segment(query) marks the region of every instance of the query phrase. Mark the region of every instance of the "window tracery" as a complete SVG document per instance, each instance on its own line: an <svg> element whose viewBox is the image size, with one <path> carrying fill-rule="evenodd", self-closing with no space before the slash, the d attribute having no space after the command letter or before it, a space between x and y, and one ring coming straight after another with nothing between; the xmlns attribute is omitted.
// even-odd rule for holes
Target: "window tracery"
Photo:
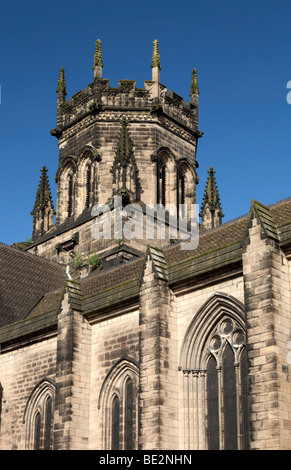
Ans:
<svg viewBox="0 0 291 470"><path fill-rule="evenodd" d="M242 304L234 298L226 294L216 293L204 304L194 317L187 330L182 347L181 356L181 368L183 372L183 380L185 405L185 441L188 449L248 449L247 388L247 360L244 312Z"/></svg>
<svg viewBox="0 0 291 470"><path fill-rule="evenodd" d="M26 429L26 450L52 450L53 446L53 416L55 392L55 386L50 380L44 379L33 390L27 402L23 419Z"/></svg>
<svg viewBox="0 0 291 470"><path fill-rule="evenodd" d="M137 447L138 417L138 368L136 363L128 359L121 359L109 372L103 383L100 394L98 406L102 413L103 429L103 445L105 450L135 450Z"/></svg>

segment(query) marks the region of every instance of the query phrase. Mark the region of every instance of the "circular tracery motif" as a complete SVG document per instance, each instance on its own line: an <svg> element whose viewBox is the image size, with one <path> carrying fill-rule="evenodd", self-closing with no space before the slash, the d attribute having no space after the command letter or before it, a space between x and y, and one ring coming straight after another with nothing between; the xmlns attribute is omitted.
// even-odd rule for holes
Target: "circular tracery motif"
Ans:
<svg viewBox="0 0 291 470"><path fill-rule="evenodd" d="M209 347L212 352L217 352L220 348L222 344L222 341L219 335L216 335L211 338Z"/></svg>
<svg viewBox="0 0 291 470"><path fill-rule="evenodd" d="M233 335L233 345L237 347L238 347L244 344L245 340L245 335L243 331L244 330L239 329L235 331Z"/></svg>
<svg viewBox="0 0 291 470"><path fill-rule="evenodd" d="M223 345L226 341L234 348L238 349L245 344L245 333L233 320L229 319L224 319L220 324L211 338L209 342L209 350L216 355L223 349Z"/></svg>
<svg viewBox="0 0 291 470"><path fill-rule="evenodd" d="M233 330L233 325L231 321L232 320L225 320L221 325L221 333L226 336L230 334Z"/></svg>

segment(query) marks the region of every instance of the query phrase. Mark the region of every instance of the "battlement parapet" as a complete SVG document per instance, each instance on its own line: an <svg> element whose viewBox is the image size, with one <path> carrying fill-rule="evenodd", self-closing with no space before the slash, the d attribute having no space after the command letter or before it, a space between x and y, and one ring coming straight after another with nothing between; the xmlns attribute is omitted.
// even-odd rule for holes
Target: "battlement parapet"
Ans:
<svg viewBox="0 0 291 470"><path fill-rule="evenodd" d="M127 80L123 79L118 81L118 87L110 87L110 83L109 79L95 79L88 87L73 95L70 99L66 100L58 105L58 122L57 129L50 132L54 135L59 136L63 130L73 125L84 117L90 114L97 114L105 110L116 111L145 111L155 116L163 115L173 119L178 123L189 128L190 132L198 131L198 108L192 104L186 101L180 96L159 83L159 98L153 97L153 88L156 82L149 80L144 81L144 88L136 88L136 80Z"/></svg>

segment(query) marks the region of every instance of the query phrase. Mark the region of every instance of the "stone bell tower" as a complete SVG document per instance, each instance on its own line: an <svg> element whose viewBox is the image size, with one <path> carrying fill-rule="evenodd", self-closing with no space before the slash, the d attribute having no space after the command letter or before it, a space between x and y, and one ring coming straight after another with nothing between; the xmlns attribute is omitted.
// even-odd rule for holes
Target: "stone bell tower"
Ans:
<svg viewBox="0 0 291 470"><path fill-rule="evenodd" d="M55 180L57 184L57 199L56 220L54 229L40 237L35 232L34 242L31 249L51 258L66 262L65 250L81 253L86 256L93 252L101 253L116 246L116 240L94 240L89 233L93 222L92 209L96 204L112 206L115 196L119 195L128 203L138 203L144 212L146 205L166 204L187 205L196 204L197 164L196 158L197 142L202 133L198 129L198 85L196 69L192 73L189 103L160 82L161 64L158 40L154 41L151 61L152 79L144 81L144 88L136 88L136 80L120 79L117 87L111 87L108 79L103 78L103 60L100 40L97 40L93 64L94 77L93 82L70 98L66 100L67 91L64 68L60 70L57 91L57 126L50 133L58 139L59 155L59 164ZM148 240L123 240L123 246L130 246L133 251L145 252Z"/></svg>

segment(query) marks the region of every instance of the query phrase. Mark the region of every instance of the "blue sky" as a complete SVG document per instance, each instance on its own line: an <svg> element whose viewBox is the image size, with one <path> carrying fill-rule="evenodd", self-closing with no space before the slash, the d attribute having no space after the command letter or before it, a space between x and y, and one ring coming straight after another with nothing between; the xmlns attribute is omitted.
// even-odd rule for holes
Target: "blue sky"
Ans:
<svg viewBox="0 0 291 470"><path fill-rule="evenodd" d="M158 38L161 58L161 83L188 100L193 66L197 68L200 93L200 130L205 133L198 146L198 173L197 200L201 203L209 167L214 166L226 222L249 211L251 200L256 199L265 204L271 204L291 195L289 187L291 164L291 106L287 101L287 83L291 78L291 2L287 0L242 1L230 0L133 1L129 0L104 2L84 0L80 2L62 1L18 1L2 3L0 13L0 79L1 93L0 116L0 189L1 211L0 241L9 244L19 241L25 241L32 231L32 211L42 166L47 165L54 202L56 207L56 184L54 180L58 164L58 141L48 132L56 126L56 89L60 66L65 68L68 98L93 81L93 59L96 39L101 38L103 55L103 77L110 79L111 86L117 86L118 79L135 79L138 87L143 87L144 80L152 79L150 66L153 40Z"/></svg>

